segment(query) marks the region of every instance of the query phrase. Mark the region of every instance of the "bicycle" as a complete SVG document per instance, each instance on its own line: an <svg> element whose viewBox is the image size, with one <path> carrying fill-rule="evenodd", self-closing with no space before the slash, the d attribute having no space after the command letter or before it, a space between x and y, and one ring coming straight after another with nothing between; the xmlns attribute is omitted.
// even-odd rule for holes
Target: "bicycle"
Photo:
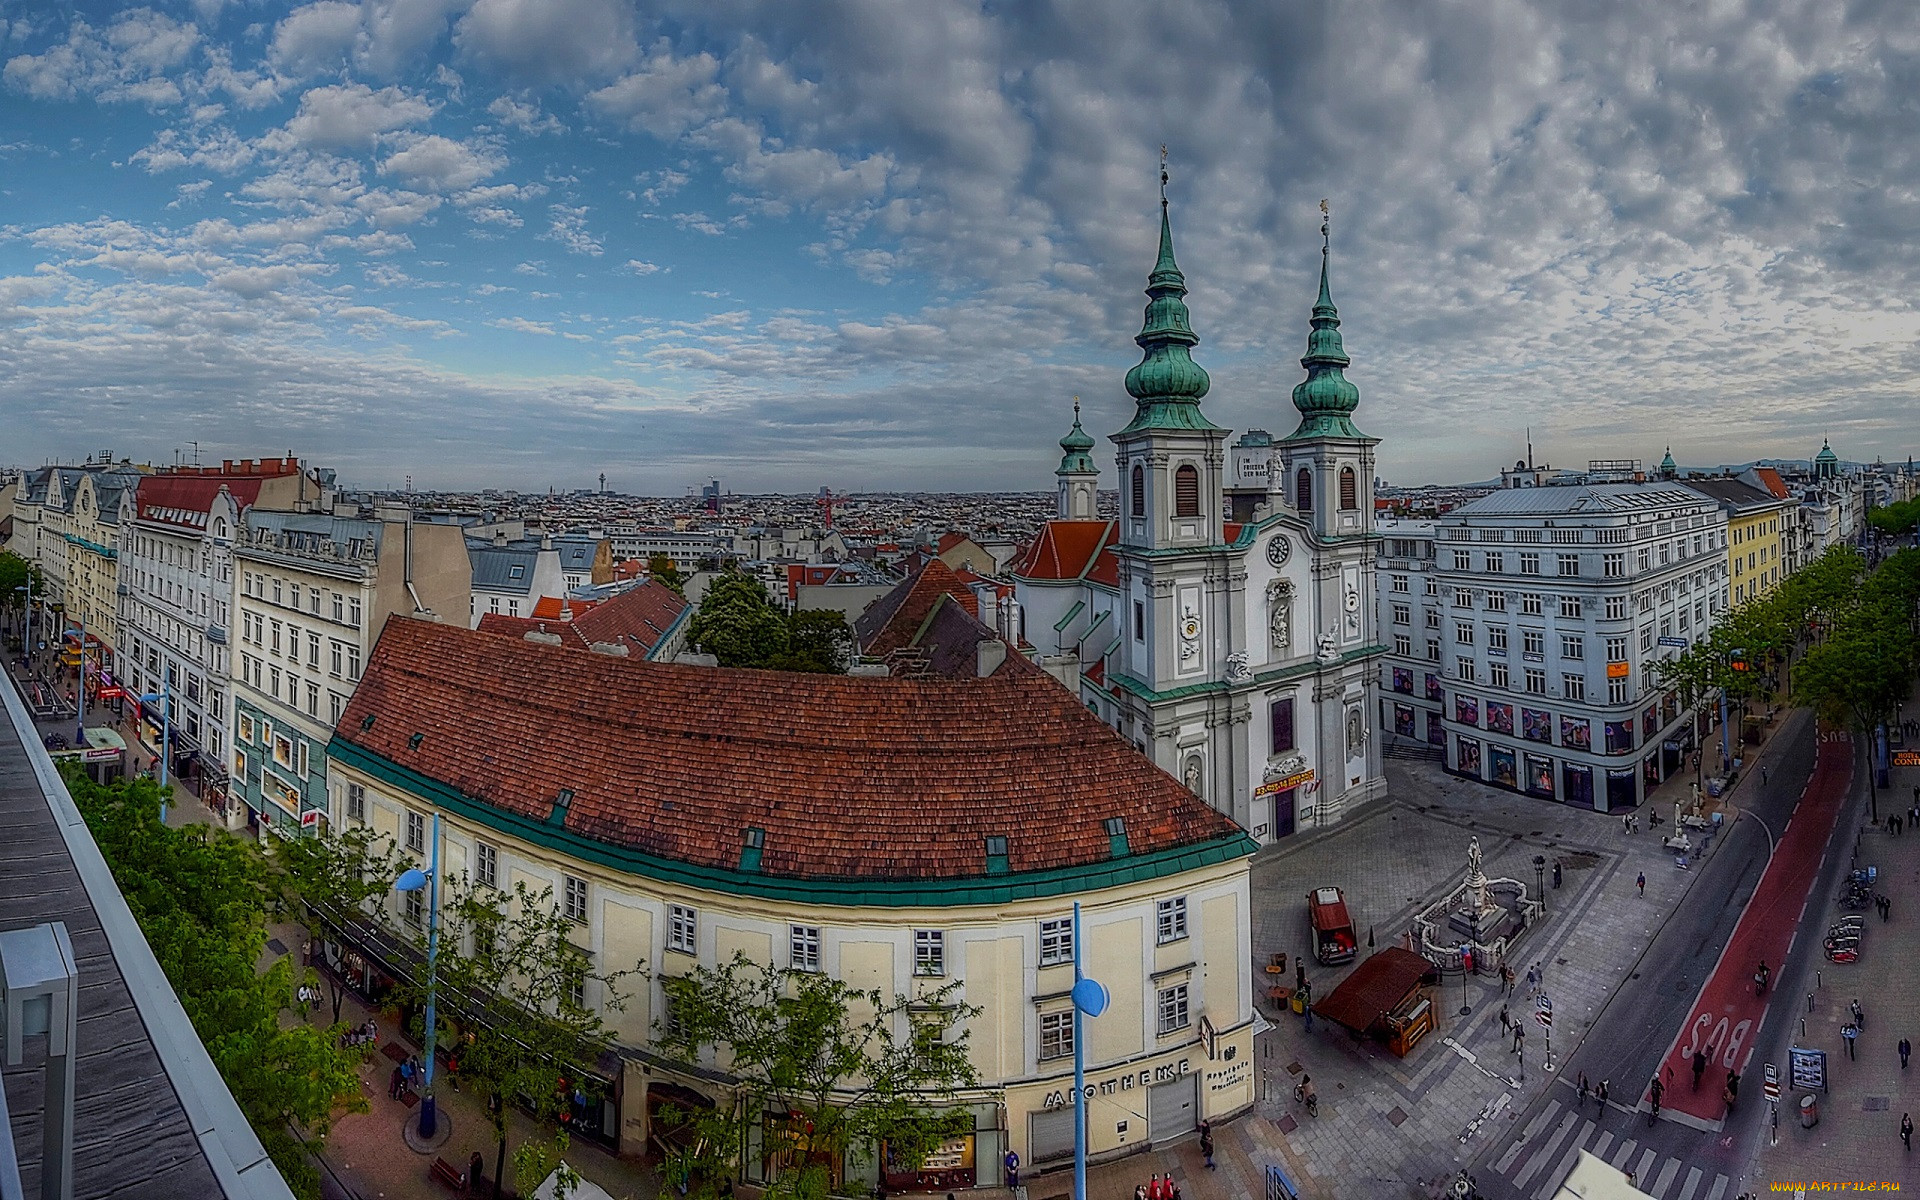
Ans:
<svg viewBox="0 0 1920 1200"><path fill-rule="evenodd" d="M1317 1095L1309 1082L1305 1081L1297 1085L1293 1093L1295 1100L1303 1104L1309 1115L1317 1117Z"/></svg>

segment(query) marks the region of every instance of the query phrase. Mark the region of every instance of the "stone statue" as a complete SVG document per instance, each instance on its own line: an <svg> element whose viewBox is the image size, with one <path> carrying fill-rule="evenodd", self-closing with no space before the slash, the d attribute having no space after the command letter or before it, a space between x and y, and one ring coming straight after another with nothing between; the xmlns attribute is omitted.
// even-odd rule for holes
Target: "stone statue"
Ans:
<svg viewBox="0 0 1920 1200"><path fill-rule="evenodd" d="M1349 759L1360 757L1364 750L1365 738L1364 722L1361 712L1357 707L1349 710L1347 721L1347 754Z"/></svg>
<svg viewBox="0 0 1920 1200"><path fill-rule="evenodd" d="M1291 612L1293 589L1291 582L1286 580L1278 580L1268 587L1268 599L1270 608L1269 623L1270 645L1276 651L1286 652L1290 650L1292 641L1291 632L1292 627Z"/></svg>
<svg viewBox="0 0 1920 1200"><path fill-rule="evenodd" d="M1317 652L1317 657L1320 661L1329 663L1338 658L1338 652L1333 634L1327 634L1320 639Z"/></svg>
<svg viewBox="0 0 1920 1200"><path fill-rule="evenodd" d="M1232 682L1239 682L1250 678L1252 674L1248 651L1238 651L1226 656L1226 678Z"/></svg>
<svg viewBox="0 0 1920 1200"><path fill-rule="evenodd" d="M1203 764L1201 758L1197 756L1191 756L1186 759L1183 776L1185 785L1190 792L1196 796L1200 794L1202 784Z"/></svg>

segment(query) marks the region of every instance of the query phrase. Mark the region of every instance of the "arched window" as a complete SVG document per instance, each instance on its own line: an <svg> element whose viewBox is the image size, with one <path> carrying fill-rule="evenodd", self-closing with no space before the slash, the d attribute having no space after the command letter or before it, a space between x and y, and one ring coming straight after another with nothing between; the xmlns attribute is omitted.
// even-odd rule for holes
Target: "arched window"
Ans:
<svg viewBox="0 0 1920 1200"><path fill-rule="evenodd" d="M1176 469L1174 484L1175 517L1191 517L1200 515L1199 477L1197 469L1188 463Z"/></svg>
<svg viewBox="0 0 1920 1200"><path fill-rule="evenodd" d="M1143 466L1135 465L1132 472L1131 493L1131 516L1143 518L1146 514L1146 491Z"/></svg>
<svg viewBox="0 0 1920 1200"><path fill-rule="evenodd" d="M1351 466L1341 468L1339 479L1340 508L1345 512L1358 509L1357 488L1357 475Z"/></svg>
<svg viewBox="0 0 1920 1200"><path fill-rule="evenodd" d="M1296 494L1296 506L1299 511L1308 512L1312 510L1312 479L1311 470L1303 466L1297 473L1295 486Z"/></svg>

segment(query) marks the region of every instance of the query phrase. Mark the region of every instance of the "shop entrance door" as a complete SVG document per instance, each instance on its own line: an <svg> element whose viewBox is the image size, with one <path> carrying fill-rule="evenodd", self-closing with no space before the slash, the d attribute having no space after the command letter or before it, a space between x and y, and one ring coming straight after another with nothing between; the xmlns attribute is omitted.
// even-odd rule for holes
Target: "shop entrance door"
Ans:
<svg viewBox="0 0 1920 1200"><path fill-rule="evenodd" d="M1274 798L1273 837L1278 838L1288 836L1296 831L1296 806L1297 788L1290 788L1276 794Z"/></svg>
<svg viewBox="0 0 1920 1200"><path fill-rule="evenodd" d="M1198 1074L1189 1074L1174 1080L1152 1086L1149 1092L1149 1138L1157 1144L1193 1131L1198 1126Z"/></svg>

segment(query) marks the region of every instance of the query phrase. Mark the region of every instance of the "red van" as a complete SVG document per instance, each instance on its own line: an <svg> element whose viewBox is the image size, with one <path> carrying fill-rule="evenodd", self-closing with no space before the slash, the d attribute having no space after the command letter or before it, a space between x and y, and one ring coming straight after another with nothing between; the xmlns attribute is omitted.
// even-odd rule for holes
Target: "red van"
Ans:
<svg viewBox="0 0 1920 1200"><path fill-rule="evenodd" d="M1336 887L1320 887L1306 895L1314 936L1314 949L1316 960L1325 965L1339 965L1353 960L1357 950L1357 941L1342 891Z"/></svg>

